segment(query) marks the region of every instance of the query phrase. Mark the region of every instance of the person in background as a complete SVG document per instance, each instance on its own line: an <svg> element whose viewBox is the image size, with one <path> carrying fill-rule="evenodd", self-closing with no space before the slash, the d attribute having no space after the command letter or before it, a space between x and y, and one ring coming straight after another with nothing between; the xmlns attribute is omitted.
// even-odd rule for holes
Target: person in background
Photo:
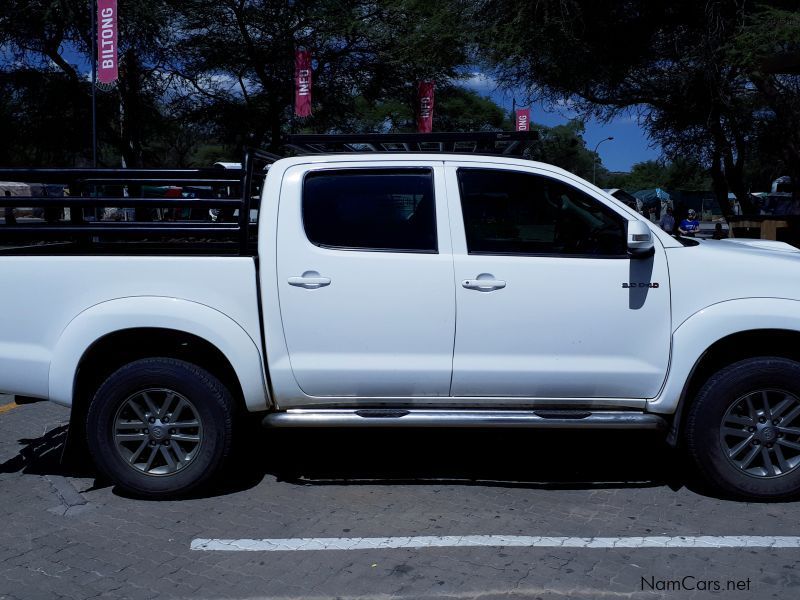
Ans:
<svg viewBox="0 0 800 600"><path fill-rule="evenodd" d="M15 209L12 207L5 207L4 213L5 221L5 225L16 225L16 218L14 212ZM11 197L12 193L8 190L5 190L5 198Z"/></svg>
<svg viewBox="0 0 800 600"><path fill-rule="evenodd" d="M720 240L724 238L725 236L722 228L722 224L718 222L719 223L716 223L714 232L712 236L712 238L716 240Z"/></svg>
<svg viewBox="0 0 800 600"><path fill-rule="evenodd" d="M662 216L658 223L661 228L666 232L670 234L674 233L675 224L675 220L673 214L672 208L667 207L665 212Z"/></svg>
<svg viewBox="0 0 800 600"><path fill-rule="evenodd" d="M696 232L699 230L699 222L696 217L696 213L694 209L689 209L688 211L687 218L681 221L679 229L680 234L690 237L695 237Z"/></svg>

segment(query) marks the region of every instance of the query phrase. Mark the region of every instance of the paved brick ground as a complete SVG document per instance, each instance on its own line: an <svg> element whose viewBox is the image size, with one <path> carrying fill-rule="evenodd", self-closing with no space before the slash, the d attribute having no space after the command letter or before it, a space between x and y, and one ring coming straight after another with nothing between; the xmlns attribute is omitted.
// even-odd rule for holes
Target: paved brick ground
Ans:
<svg viewBox="0 0 800 600"><path fill-rule="evenodd" d="M711 535L800 535L798 503L754 504L718 499L700 492L683 477L679 461L652 436L623 434L537 434L521 431L404 432L274 431L246 449L240 465L228 472L224 486L205 496L179 501L152 502L126 498L95 478L90 467L81 472L67 471L58 462L67 411L47 403L24 404L0 415L0 598L476 598L794 598L800 593L800 550L720 549L677 550L486 548L250 553L193 552L188 549L193 538L350 537L420 535L513 534L566 536ZM673 579L687 575L714 580L751 579L750 592L642 592L642 578Z"/></svg>

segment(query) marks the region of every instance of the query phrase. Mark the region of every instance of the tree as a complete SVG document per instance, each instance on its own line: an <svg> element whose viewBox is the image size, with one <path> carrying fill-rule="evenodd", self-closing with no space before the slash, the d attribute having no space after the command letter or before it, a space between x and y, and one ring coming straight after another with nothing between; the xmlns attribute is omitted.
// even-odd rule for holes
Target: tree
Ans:
<svg viewBox="0 0 800 600"><path fill-rule="evenodd" d="M293 122L293 64L295 47L311 49L316 65L313 75L314 115L306 121L295 123L293 127L334 132L349 127L358 116L357 111L379 104L388 105L393 110L413 106L415 85L421 78L447 82L457 77L467 58L464 34L451 24L458 13L459 0L432 3L419 0L359 0L345 4L334 0L310 0L286 3L267 0L184 0L178 4L180 35L174 46L174 70L195 93L184 97L184 106L193 117L204 122L217 122L219 135L228 142L270 146L274 150L279 149Z"/></svg>
<svg viewBox="0 0 800 600"><path fill-rule="evenodd" d="M418 0L358 0L345 4L332 0L119 0L120 79L115 91L98 94L98 126L101 163L118 165L121 156L129 167L195 159L210 146L238 152L243 144L280 148L288 131L306 129L321 132L353 131L363 115L386 109L399 120L413 114L417 81L434 79L440 93L437 117L446 127L497 126L499 111L453 86L469 61L465 28L455 26L467 0L445 0L435 3ZM70 115L71 140L81 139L81 145L64 144L64 150L78 154L60 157L59 164L85 164L89 158L90 88L85 71L91 55L91 12L86 0L7 0L0 11L0 65L7 87L23 97L22 80L29 90L38 76L37 89L58 88L60 95L27 96L25 102L38 102L40 112ZM298 46L310 49L314 57L314 115L305 121L293 120L293 53ZM7 109L8 127L21 128ZM28 158L45 155L22 152Z"/></svg>
<svg viewBox="0 0 800 600"><path fill-rule="evenodd" d="M618 174L614 175L609 182L609 187L620 188L632 193L632 192L660 187L665 188L665 182L667 178L667 167L662 162L653 160L635 163L631 168L630 173Z"/></svg>
<svg viewBox="0 0 800 600"><path fill-rule="evenodd" d="M596 160L598 164L597 172L602 175L604 170L599 163L599 155L587 149L583 136L585 129L584 123L579 120L572 120L566 124L550 127L532 123L532 128L539 132L539 138L525 156L529 158L555 165L591 181L593 175L594 167Z"/></svg>
<svg viewBox="0 0 800 600"><path fill-rule="evenodd" d="M45 74L33 69L23 68L8 72L0 71L0 96L3 100L0 104L0 128L3 132L0 148L0 165L7 166L79 166L90 142L89 132L83 125L89 119L89 106L87 102L64 102L78 93L83 98L84 87L78 86L66 75L57 71Z"/></svg>
<svg viewBox="0 0 800 600"><path fill-rule="evenodd" d="M748 181L754 189L767 190L771 181L781 175L790 175L795 183L793 192L797 195L800 184L800 16L796 2L773 2L776 6L766 7L746 20L744 26L729 46L729 59L746 73L755 90L756 114L754 139L751 154L752 159L746 174Z"/></svg>
<svg viewBox="0 0 800 600"><path fill-rule="evenodd" d="M63 155L46 164L86 164L91 154L89 131L91 86L78 63L91 63L91 5L82 0L6 0L4 17L0 19L0 45L7 53L0 67L7 81L40 80L36 85L43 89L59 88L58 95L30 98L26 101L55 117L66 115L71 117L72 140L79 139L85 143L81 152L67 141L64 150L76 151L77 155ZM102 161L117 164L121 155L130 167L154 162L149 147L158 144L161 136L170 130L170 117L162 102L172 82L164 68L172 12L168 0L119 0L119 9L124 18L119 18L120 74L117 88L111 92L98 94L98 129ZM51 130L55 140L61 127Z"/></svg>
<svg viewBox="0 0 800 600"><path fill-rule="evenodd" d="M435 93L435 105L433 124L435 130L452 132L467 131L498 131L512 129L512 122L503 109L492 100L482 96L475 91L454 85L445 84L437 87ZM390 98L382 101L371 103L360 96L356 101L355 113L347 131L367 133L372 132L380 133L411 132L417 131L413 105L404 98Z"/></svg>
<svg viewBox="0 0 800 600"><path fill-rule="evenodd" d="M763 104L746 60L733 60L731 52L734 43L745 43L741 35L753 28L767 9L744 0L711 0L699 3L694 0L601 0L593 3L576 0L544 0L534 3L518 3L511 0L489 0L475 3L481 14L475 37L505 84L524 82L534 96L552 101L569 101L584 114L608 120L623 111L638 110L652 138L660 142L668 158L691 157L709 168L716 193L721 198L730 188L744 204L748 203L744 164L751 150ZM772 6L789 2L771 2Z"/></svg>

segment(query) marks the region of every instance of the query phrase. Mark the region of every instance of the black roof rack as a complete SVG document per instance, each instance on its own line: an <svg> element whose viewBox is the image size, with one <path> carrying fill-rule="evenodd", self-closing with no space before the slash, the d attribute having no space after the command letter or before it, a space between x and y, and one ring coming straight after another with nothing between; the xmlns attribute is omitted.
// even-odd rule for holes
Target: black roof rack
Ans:
<svg viewBox="0 0 800 600"><path fill-rule="evenodd" d="M477 132L363 134L298 134L289 136L287 146L302 154L350 153L357 152L439 152L521 156L528 145L539 138L537 131L502 132L483 131Z"/></svg>

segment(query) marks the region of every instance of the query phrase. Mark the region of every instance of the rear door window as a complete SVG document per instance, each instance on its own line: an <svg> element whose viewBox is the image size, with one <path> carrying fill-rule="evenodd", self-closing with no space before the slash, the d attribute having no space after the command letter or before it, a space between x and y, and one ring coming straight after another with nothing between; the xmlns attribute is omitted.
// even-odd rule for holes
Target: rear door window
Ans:
<svg viewBox="0 0 800 600"><path fill-rule="evenodd" d="M313 244L323 247L347 250L436 253L438 249L435 220L435 201L432 169L422 168L402 168L398 169L348 169L315 171L306 175L303 190L302 206L303 222L306 235Z"/></svg>

